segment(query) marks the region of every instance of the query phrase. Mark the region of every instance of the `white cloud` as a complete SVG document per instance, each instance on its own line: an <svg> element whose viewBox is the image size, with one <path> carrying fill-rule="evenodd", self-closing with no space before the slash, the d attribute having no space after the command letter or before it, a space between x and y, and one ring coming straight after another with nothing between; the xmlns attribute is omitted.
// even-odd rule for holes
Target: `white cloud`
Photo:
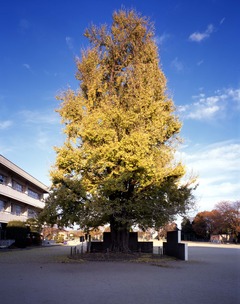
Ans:
<svg viewBox="0 0 240 304"><path fill-rule="evenodd" d="M229 141L220 142L205 146L188 147L184 149L181 155L184 163L186 164L189 171L193 171L198 177L199 186L198 187L195 194L197 197L200 210L209 210L213 209L215 204L224 200L236 200L240 198L240 185L239 180L240 176L239 172L240 164L240 142L238 141L229 140Z"/></svg>
<svg viewBox="0 0 240 304"><path fill-rule="evenodd" d="M195 32L190 35L189 38L190 41L199 42L200 42L210 37L211 33L212 34L214 30L214 28L212 24L209 24L207 28L204 32Z"/></svg>
<svg viewBox="0 0 240 304"><path fill-rule="evenodd" d="M24 62L23 67L24 67L29 70L30 70L30 65L25 63Z"/></svg>
<svg viewBox="0 0 240 304"><path fill-rule="evenodd" d="M171 62L171 66L176 70L179 72L183 70L184 68L183 64L177 57Z"/></svg>
<svg viewBox="0 0 240 304"><path fill-rule="evenodd" d="M238 103L240 103L240 89L237 89L235 90L231 88L232 89L228 89L226 90L226 94L228 94L232 99Z"/></svg>
<svg viewBox="0 0 240 304"><path fill-rule="evenodd" d="M179 106L178 111L185 119L206 120L212 119L216 117L220 117L228 107L232 109L239 110L240 108L240 89L235 89L231 88L229 89L219 90L214 93L216 94L208 97L203 93L196 96L193 96L194 102L190 104Z"/></svg>
<svg viewBox="0 0 240 304"><path fill-rule="evenodd" d="M44 150L49 150L49 147L51 147L51 138L49 137L49 133L47 132L45 132L41 130L37 133L36 138L36 145L39 149Z"/></svg>
<svg viewBox="0 0 240 304"><path fill-rule="evenodd" d="M164 33L160 36L155 36L154 40L156 44L161 46L162 45L164 44L166 40L170 38L170 35L165 33Z"/></svg>
<svg viewBox="0 0 240 304"><path fill-rule="evenodd" d="M8 120L0 122L0 130L5 130L9 128L13 123L12 121Z"/></svg>
<svg viewBox="0 0 240 304"><path fill-rule="evenodd" d="M55 124L59 123L59 121L58 114L53 111L35 111L25 110L20 112L19 113L19 114L26 123L41 124Z"/></svg>
<svg viewBox="0 0 240 304"><path fill-rule="evenodd" d="M65 38L66 42L66 43L68 47L71 51L74 50L74 43L73 38L72 38L68 36Z"/></svg>
<svg viewBox="0 0 240 304"><path fill-rule="evenodd" d="M31 66L27 63L25 63L21 65L30 72L33 73Z"/></svg>

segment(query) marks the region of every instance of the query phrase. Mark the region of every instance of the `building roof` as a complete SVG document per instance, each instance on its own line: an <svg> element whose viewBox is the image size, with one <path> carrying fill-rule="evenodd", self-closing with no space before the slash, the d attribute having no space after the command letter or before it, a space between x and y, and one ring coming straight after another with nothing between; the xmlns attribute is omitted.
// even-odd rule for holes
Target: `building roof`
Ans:
<svg viewBox="0 0 240 304"><path fill-rule="evenodd" d="M0 154L0 165L1 165L11 171L22 177L31 183L38 187L45 192L48 193L49 191L47 186L41 182L25 171L16 165Z"/></svg>

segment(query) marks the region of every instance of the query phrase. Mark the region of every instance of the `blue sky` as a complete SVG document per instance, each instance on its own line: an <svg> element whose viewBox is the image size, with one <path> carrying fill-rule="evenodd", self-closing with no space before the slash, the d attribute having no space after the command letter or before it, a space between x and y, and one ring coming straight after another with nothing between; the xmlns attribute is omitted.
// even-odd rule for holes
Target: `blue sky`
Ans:
<svg viewBox="0 0 240 304"><path fill-rule="evenodd" d="M168 81L168 90L176 105L178 114L183 122L182 135L184 141L177 154L187 166L189 175L198 175L199 186L196 192L197 204L197 211L212 210L215 204L224 200L240 200L240 137L239 115L240 111L240 41L239 37L240 21L240 2L236 0L173 0L166 1L156 0L127 0L123 1L101 0L84 1L70 0L66 1L56 0L0 0L0 153L7 158L44 183L50 186L49 173L50 166L54 164L55 156L53 146L61 145L63 139L59 116L54 111L59 105L54 96L69 87L75 89L79 86L74 76L76 71L74 58L79 55L81 49L86 48L88 41L83 36L84 30L92 23L99 25L104 23L111 24L112 12L123 7L129 9L133 8L143 15L149 17L155 25L156 41L158 45L162 68Z"/></svg>

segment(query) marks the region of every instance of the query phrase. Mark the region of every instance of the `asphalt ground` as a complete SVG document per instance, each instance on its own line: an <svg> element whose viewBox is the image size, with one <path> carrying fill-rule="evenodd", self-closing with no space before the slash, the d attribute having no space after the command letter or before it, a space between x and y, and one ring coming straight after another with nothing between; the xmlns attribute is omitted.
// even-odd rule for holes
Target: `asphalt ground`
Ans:
<svg viewBox="0 0 240 304"><path fill-rule="evenodd" d="M158 266L128 262L68 262L67 256L70 252L70 246L57 246L8 251L0 250L0 304L43 304L47 303L70 304L118 304L122 303L131 304L174 304L178 303L191 304L232 304L240 303L240 246L234 245L200 244L190 243L189 248L189 261L167 261Z"/></svg>

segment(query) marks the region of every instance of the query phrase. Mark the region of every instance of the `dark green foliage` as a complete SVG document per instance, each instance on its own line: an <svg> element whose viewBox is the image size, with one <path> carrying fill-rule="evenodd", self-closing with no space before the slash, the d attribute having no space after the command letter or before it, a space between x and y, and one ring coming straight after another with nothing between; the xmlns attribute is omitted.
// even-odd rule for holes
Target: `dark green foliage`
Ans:
<svg viewBox="0 0 240 304"><path fill-rule="evenodd" d="M6 238L15 240L14 246L18 247L19 248L25 248L26 246L37 245L41 245L42 243L41 233L35 231L31 231L31 228L27 222L17 221L11 221L7 224L6 231Z"/></svg>
<svg viewBox="0 0 240 304"><path fill-rule="evenodd" d="M27 237L29 233L30 232L28 226L27 228L24 222L16 221L11 221L13 222L9 222L6 228L6 235L7 239L14 239L15 241L14 245L17 247L21 248L25 248L27 245Z"/></svg>
<svg viewBox="0 0 240 304"><path fill-rule="evenodd" d="M29 236L27 240L28 240L29 244L28 242L28 245L40 246L42 243L42 237L40 233L36 232L30 232L28 236Z"/></svg>
<svg viewBox="0 0 240 304"><path fill-rule="evenodd" d="M196 240L197 237L195 232L193 228L193 226L189 219L186 217L184 217L181 224L181 239L183 240L192 241Z"/></svg>

